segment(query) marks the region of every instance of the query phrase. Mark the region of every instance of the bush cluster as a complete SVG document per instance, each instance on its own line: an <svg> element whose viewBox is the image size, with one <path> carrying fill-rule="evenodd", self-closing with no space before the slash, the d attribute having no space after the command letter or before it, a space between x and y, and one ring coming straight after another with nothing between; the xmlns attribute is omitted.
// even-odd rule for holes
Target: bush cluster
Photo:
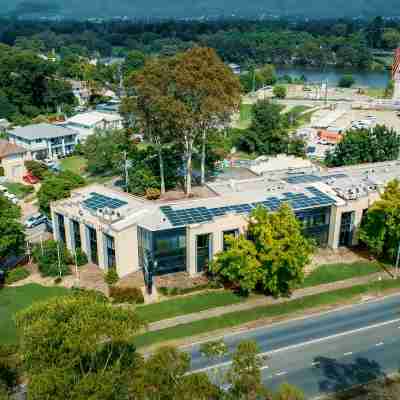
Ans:
<svg viewBox="0 0 400 400"><path fill-rule="evenodd" d="M202 290L211 289L218 289L223 287L221 284L216 281L211 281L208 283L191 287L187 288L171 287L158 287L157 289L162 295L167 296L172 296L183 295Z"/></svg>
<svg viewBox="0 0 400 400"><path fill-rule="evenodd" d="M7 272L6 277L6 281L5 279L6 284L11 284L26 278L30 275L29 271L23 267L18 267L16 268L11 270Z"/></svg>
<svg viewBox="0 0 400 400"><path fill-rule="evenodd" d="M156 200L160 198L161 193L159 189L155 188L147 188L145 192L146 199L151 200Z"/></svg>
<svg viewBox="0 0 400 400"><path fill-rule="evenodd" d="M119 278L117 271L113 268L112 268L108 270L104 277L104 281L110 286L112 286L118 282Z"/></svg>
<svg viewBox="0 0 400 400"><path fill-rule="evenodd" d="M40 245L35 246L32 253L34 262L37 262L39 270L42 276L47 277L56 277L68 275L70 273L70 269L68 265L73 263L73 259L72 256L68 250L65 245L60 244L53 240L49 240ZM60 254L60 262L58 259L58 250ZM60 246L59 251L58 246Z"/></svg>
<svg viewBox="0 0 400 400"><path fill-rule="evenodd" d="M110 288L110 296L113 300L114 303L123 303L140 304L144 304L144 298L141 289L134 287L120 287L114 286Z"/></svg>

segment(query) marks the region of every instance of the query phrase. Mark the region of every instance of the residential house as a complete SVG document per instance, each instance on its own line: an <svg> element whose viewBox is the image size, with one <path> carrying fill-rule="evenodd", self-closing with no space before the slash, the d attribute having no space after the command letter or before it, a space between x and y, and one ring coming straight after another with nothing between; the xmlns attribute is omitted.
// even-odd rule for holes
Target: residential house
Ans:
<svg viewBox="0 0 400 400"><path fill-rule="evenodd" d="M40 123L16 128L9 132L9 141L26 149L32 159L42 160L45 159L55 159L67 156L73 152L77 141L78 133L72 129L58 125L54 125L46 123Z"/></svg>
<svg viewBox="0 0 400 400"><path fill-rule="evenodd" d="M95 130L116 129L121 129L123 126L123 118L119 114L106 112L92 111L88 111L90 112L81 113L74 116L68 119L64 125L66 127L77 131L79 135L78 139L80 142L84 142L88 136L92 135Z"/></svg>
<svg viewBox="0 0 400 400"><path fill-rule="evenodd" d="M26 173L24 162L29 159L28 151L24 148L8 141L0 139L0 165L4 172L4 176L8 181L15 182L22 182L23 177Z"/></svg>

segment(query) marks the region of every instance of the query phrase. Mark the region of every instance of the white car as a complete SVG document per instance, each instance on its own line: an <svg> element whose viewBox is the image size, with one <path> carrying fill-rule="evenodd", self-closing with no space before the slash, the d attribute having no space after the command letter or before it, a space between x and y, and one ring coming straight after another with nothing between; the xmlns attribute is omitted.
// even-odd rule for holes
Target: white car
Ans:
<svg viewBox="0 0 400 400"><path fill-rule="evenodd" d="M368 120L375 121L377 120L377 117L372 115L370 115L366 117Z"/></svg>

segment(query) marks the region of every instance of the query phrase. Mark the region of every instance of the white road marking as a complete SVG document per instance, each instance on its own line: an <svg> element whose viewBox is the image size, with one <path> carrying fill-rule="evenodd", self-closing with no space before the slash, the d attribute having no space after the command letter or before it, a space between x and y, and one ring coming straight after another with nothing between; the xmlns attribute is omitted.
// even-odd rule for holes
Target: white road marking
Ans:
<svg viewBox="0 0 400 400"><path fill-rule="evenodd" d="M392 320L381 323L375 324L361 328L344 332L337 334L328 336L321 338L315 339L297 344L288 346L258 354L259 357L261 357L291 350L305 347L309 345L320 343L325 341L351 335L362 332L396 323L396 324L400 322L400 318ZM232 362L231 360L226 362L207 367L200 369L191 371L192 373L205 372L214 369L219 368L230 365Z"/></svg>
<svg viewBox="0 0 400 400"><path fill-rule="evenodd" d="M282 376L287 374L287 372L285 371L281 371L281 372L274 374L277 376Z"/></svg>
<svg viewBox="0 0 400 400"><path fill-rule="evenodd" d="M348 356L353 354L353 352L348 352L344 353L344 356Z"/></svg>
<svg viewBox="0 0 400 400"><path fill-rule="evenodd" d="M267 365L265 366L263 366L259 369L262 370L267 369L270 367Z"/></svg>
<svg viewBox="0 0 400 400"><path fill-rule="evenodd" d="M384 342L380 342L375 345L375 346L380 347L378 346L383 346L384 344Z"/></svg>
<svg viewBox="0 0 400 400"><path fill-rule="evenodd" d="M331 310L315 313L308 315L300 317L289 319L283 321L277 322L270 324L251 329L237 327L240 328L232 334L226 334L217 336L212 340L222 340L228 337L231 338L238 336L244 333L253 332L267 328L273 328L282 325L300 321L307 320L335 313L348 309L356 308L367 305L361 301L360 302L349 305L342 306ZM388 295L376 298L368 302L369 304L374 303L382 302L389 299L400 296L398 293ZM182 349L189 347L197 346L210 341L210 339L205 339L186 344L178 347Z"/></svg>
<svg viewBox="0 0 400 400"><path fill-rule="evenodd" d="M314 362L313 361L312 366L319 366L320 364L320 362Z"/></svg>

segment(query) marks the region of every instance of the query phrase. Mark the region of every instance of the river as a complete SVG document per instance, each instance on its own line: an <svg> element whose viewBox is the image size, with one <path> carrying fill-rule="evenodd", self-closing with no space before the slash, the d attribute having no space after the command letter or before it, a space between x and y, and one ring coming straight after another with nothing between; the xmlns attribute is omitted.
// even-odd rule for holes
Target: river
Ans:
<svg viewBox="0 0 400 400"><path fill-rule="evenodd" d="M276 68L278 76L289 75L293 78L299 78L303 75L306 77L308 82L323 82L328 81L328 85L333 86L337 85L341 77L345 74L350 74L354 77L356 86L365 86L377 88L385 88L390 78L390 71L367 71L353 70L353 71L337 69L331 67L322 69L316 69L298 66L288 67L284 67L278 67Z"/></svg>

